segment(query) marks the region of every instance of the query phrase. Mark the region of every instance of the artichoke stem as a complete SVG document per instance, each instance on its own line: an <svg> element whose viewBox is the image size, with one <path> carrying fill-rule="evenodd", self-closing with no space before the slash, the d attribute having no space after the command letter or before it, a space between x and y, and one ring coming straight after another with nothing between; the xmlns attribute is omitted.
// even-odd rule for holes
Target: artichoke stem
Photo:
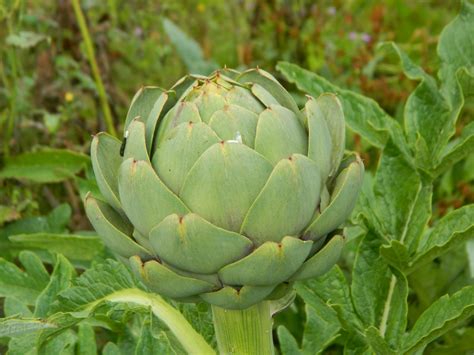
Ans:
<svg viewBox="0 0 474 355"><path fill-rule="evenodd" d="M218 346L219 350L219 354L251 355L255 354L262 355L270 355L274 354L273 348L272 329L272 318L270 310L270 303L266 300L248 308L243 310L229 310L212 305L213 319Z"/></svg>

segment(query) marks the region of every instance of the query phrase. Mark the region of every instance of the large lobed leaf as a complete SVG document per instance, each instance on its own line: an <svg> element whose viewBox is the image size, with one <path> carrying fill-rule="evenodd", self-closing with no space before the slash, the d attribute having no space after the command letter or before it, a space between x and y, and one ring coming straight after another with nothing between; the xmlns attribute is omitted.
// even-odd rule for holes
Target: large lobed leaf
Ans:
<svg viewBox="0 0 474 355"><path fill-rule="evenodd" d="M407 301L408 291L408 286L406 278L402 274L392 272L382 256L378 253L383 241L370 231L360 242L353 270L352 277L351 291L354 307L361 320L366 328L375 327L386 341L392 349L398 349L406 327L408 307Z"/></svg>
<svg viewBox="0 0 474 355"><path fill-rule="evenodd" d="M33 253L28 251L22 251L19 256L24 271L19 268L14 264L5 260L0 257L0 297L13 297L18 300L27 305L33 305L48 281L49 276L39 257Z"/></svg>
<svg viewBox="0 0 474 355"><path fill-rule="evenodd" d="M436 166L441 164L446 165L442 161L445 148L449 140L455 132L455 125L464 103L463 93L457 75L465 71L465 66L463 69L450 66L452 70L452 75L442 81L439 88L435 79L429 75L419 66L412 61L407 54L400 49L394 42L382 43L381 48L390 50L396 53L400 59L401 64L406 76L411 79L420 81L419 85L410 95L406 103L404 113L405 132L415 156L417 165L434 176L433 170L440 170ZM460 154L459 149L455 155Z"/></svg>
<svg viewBox="0 0 474 355"><path fill-rule="evenodd" d="M441 61L441 67L438 74L442 81L447 82L451 80L459 78L463 91L465 97L474 95L474 4L468 0L462 0L460 14L449 24L444 28L440 36L437 51ZM467 70L462 71L458 70L463 67Z"/></svg>

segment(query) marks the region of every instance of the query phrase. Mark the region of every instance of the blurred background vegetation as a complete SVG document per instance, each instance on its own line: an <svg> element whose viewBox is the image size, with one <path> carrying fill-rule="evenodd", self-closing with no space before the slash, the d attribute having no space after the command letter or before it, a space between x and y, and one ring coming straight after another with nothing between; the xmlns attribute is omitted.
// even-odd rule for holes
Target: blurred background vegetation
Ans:
<svg viewBox="0 0 474 355"><path fill-rule="evenodd" d="M167 88L188 71L205 73L224 65L240 69L259 66L272 72L278 60L289 61L322 75L338 85L358 91L377 100L385 110L396 117L401 117L404 100L415 85L403 76L397 60L377 51L377 42L391 40L395 41L430 74L437 68L436 43L440 31L455 15L460 7L458 1L352 0L295 1L215 0L191 1L164 0L160 1L84 0L81 5L113 121L118 133L132 95L143 85L157 85ZM71 0L47 1L3 0L0 5L0 119L1 154L4 165L22 153L39 150L43 146L87 153L91 134L107 128L100 96L101 84L94 77L88 52L73 5ZM0 176L25 178L20 180L2 180L0 194L0 225L29 216L46 213L64 201L72 206L73 217L69 223L72 230L88 228L78 193L88 188L87 173L77 176L86 160L80 155L60 156L55 155L25 156L26 163ZM465 178L452 182L453 176L447 176L440 192L447 197L440 206L443 210L454 204L460 205L473 197ZM33 164L43 158L50 172L33 172ZM365 153L367 149L356 135L353 139L354 148ZM54 173L56 161L64 171Z"/></svg>

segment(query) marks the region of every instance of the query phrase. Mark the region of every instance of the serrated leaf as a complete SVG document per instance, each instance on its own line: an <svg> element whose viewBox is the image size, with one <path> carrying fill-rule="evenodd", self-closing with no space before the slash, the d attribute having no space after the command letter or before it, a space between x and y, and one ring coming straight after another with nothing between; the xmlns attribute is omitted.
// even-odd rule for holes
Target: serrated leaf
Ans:
<svg viewBox="0 0 474 355"><path fill-rule="evenodd" d="M409 141L414 149L418 159L418 163L429 169L425 164L431 164L436 156L436 151L433 150L440 133L440 129L439 125L443 126L446 117L450 112L449 106L442 95L438 90L436 81L410 59L407 54L403 51L393 42L389 42L381 44L380 48L387 48L396 53L400 60L404 73L409 79L422 81L419 85L412 93L409 97L406 103L404 115L405 123L405 130ZM434 114L437 118L432 118Z"/></svg>
<svg viewBox="0 0 474 355"><path fill-rule="evenodd" d="M370 231L361 241L357 252L352 275L352 283L351 290L354 306L358 314L363 321L366 327L374 326L380 329L381 336L394 348L398 347L405 330L407 317L408 307L407 301L408 293L408 286L405 278L402 274L397 275L393 274L385 260L379 253L379 250L383 241Z"/></svg>
<svg viewBox="0 0 474 355"><path fill-rule="evenodd" d="M385 260L379 256L379 249L382 244L382 240L378 238L370 231L364 237L359 244L356 254L356 258L354 262L354 267L352 271L352 280L351 291L355 308L366 327L372 325L376 325L380 324L385 303L385 299L387 299L390 283L392 275Z"/></svg>
<svg viewBox="0 0 474 355"><path fill-rule="evenodd" d="M469 0L463 0L461 3L461 9L459 15L444 28L440 36L437 51L441 61L441 67L438 74L443 81L449 81L459 76L457 74L459 68L465 67L467 69L460 78L461 85L462 85L465 97L472 95L474 92L474 51L472 43L472 39L474 36L474 5Z"/></svg>
<svg viewBox="0 0 474 355"><path fill-rule="evenodd" d="M291 354L321 354L339 335L341 326L338 320L336 311L326 304L317 296L307 298L310 293L302 293L305 295L304 299L306 303L305 309L306 317L301 349L300 349L296 340L286 328L281 325L278 329L278 337L280 342L281 350L284 355Z"/></svg>
<svg viewBox="0 0 474 355"><path fill-rule="evenodd" d="M434 79L430 78L432 80L423 80L413 92L408 99L405 108L405 123L409 140L416 151L418 164L423 168L428 171L432 170L434 165L438 162L440 153L448 141L455 131L455 123L461 107L461 103L457 102L457 108L453 109L438 89Z"/></svg>
<svg viewBox="0 0 474 355"><path fill-rule="evenodd" d="M0 297L13 297L26 304L31 305L35 303L36 299L42 290L43 285L38 283L34 278L27 273L23 271L14 264L0 258Z"/></svg>
<svg viewBox="0 0 474 355"><path fill-rule="evenodd" d="M332 309L319 299L315 299L310 303L308 302L305 308L306 312L306 322L304 330L302 346L302 352L320 354L339 336L341 326L338 320L336 311Z"/></svg>
<svg viewBox="0 0 474 355"><path fill-rule="evenodd" d="M79 320L92 316L97 308L109 304L120 304L131 305L135 308L133 312L138 312L140 308L145 309L150 308L154 315L164 323L176 337L186 351L200 351L213 353L212 349L198 333L194 330L181 313L163 300L159 295L145 292L139 288L131 274L124 264L108 259L104 264L97 264L92 268L85 271L76 281L76 285L63 291L59 294L60 304L65 311L71 311L70 315ZM75 323L66 317L63 328L67 328ZM47 339L47 333L40 340L40 344Z"/></svg>
<svg viewBox="0 0 474 355"><path fill-rule="evenodd" d="M460 245L467 240L474 237L474 204L470 204L453 211L439 220L435 226L423 236L420 242L415 259L411 263L409 273L422 265L445 253L452 248Z"/></svg>
<svg viewBox="0 0 474 355"><path fill-rule="evenodd" d="M76 281L74 287L68 289L64 291L59 295L63 309L73 311L80 309L97 301L116 291L120 291L137 287L137 283L127 268L122 264L112 260L106 260L104 263L98 264L84 272Z"/></svg>
<svg viewBox="0 0 474 355"><path fill-rule="evenodd" d="M361 323L357 316L353 307L349 286L345 277L341 270L338 266L334 266L329 272L322 276L317 278L302 282L297 282L295 286L297 293L306 300L310 301L317 298L321 299L325 303L336 311L339 321L344 328L349 329L362 329Z"/></svg>
<svg viewBox="0 0 474 355"><path fill-rule="evenodd" d="M390 239L395 239L406 245L410 251L415 249L419 238L425 227L431 215L431 206L432 186L430 182L424 181L413 167L405 160L403 155L393 143L389 142L384 149L375 178L374 188L374 192L376 200L376 206L385 229L384 230L390 235L384 236Z"/></svg>
<svg viewBox="0 0 474 355"><path fill-rule="evenodd" d="M24 250L19 253L19 259L25 271L30 277L36 289L42 289L46 286L49 281L50 276L48 272L42 262L40 258L33 252Z"/></svg>
<svg viewBox="0 0 474 355"><path fill-rule="evenodd" d="M434 169L434 176L438 176L444 172L452 166L459 161L463 159L474 151L474 122L472 122L464 127L459 137L451 141L445 148L441 153L440 162Z"/></svg>
<svg viewBox="0 0 474 355"><path fill-rule="evenodd" d="M460 246L417 269L409 275L410 285L416 295L418 302L411 304L410 323L413 324L417 317L428 307L439 298L447 293L450 289L455 292L465 285L470 282L467 267L466 252L464 246Z"/></svg>
<svg viewBox="0 0 474 355"><path fill-rule="evenodd" d="M0 178L26 179L38 183L48 183L59 182L73 177L85 167L90 162L90 158L83 154L64 149L56 149L45 148L36 152L29 152L6 159L4 167L0 172Z"/></svg>
<svg viewBox="0 0 474 355"><path fill-rule="evenodd" d="M57 299L57 295L62 291L70 287L72 283L72 280L75 276L75 271L73 267L65 257L61 255L58 255L56 263L49 282L45 289L41 293L37 299L34 313L35 317L44 318L51 312L54 301Z"/></svg>
<svg viewBox="0 0 474 355"><path fill-rule="evenodd" d="M429 343L442 335L462 322L470 317L474 314L474 286L468 286L452 295L445 295L432 304L418 319L404 340L403 345L404 348L403 353L413 354L422 349Z"/></svg>
<svg viewBox="0 0 474 355"><path fill-rule="evenodd" d="M52 339L63 333L79 323L83 319L75 316L69 313L62 312L58 312L53 314L47 318L48 322L55 325L55 328L47 329L44 330L37 335L35 341L35 347L38 347L40 349L44 349Z"/></svg>
<svg viewBox="0 0 474 355"><path fill-rule="evenodd" d="M459 66L454 66L449 77L444 78L440 90L435 79L424 72L422 68L418 66L394 43L385 43L382 47L391 49L399 56L404 72L410 79L422 81L410 95L405 106L405 126L408 139L414 149L417 163L424 170L431 172L439 162L442 151L455 131L455 124L464 102L458 80L465 70L458 70ZM465 41L463 47L470 47L470 43Z"/></svg>

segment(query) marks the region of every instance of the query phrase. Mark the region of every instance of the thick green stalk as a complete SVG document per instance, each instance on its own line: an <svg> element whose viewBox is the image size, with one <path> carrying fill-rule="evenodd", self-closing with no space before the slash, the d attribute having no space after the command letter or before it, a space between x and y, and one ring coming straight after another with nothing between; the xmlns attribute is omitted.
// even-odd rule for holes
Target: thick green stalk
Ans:
<svg viewBox="0 0 474 355"><path fill-rule="evenodd" d="M228 310L216 306L212 306L213 318L217 341L220 354L251 355L255 354L262 355L272 355L274 352L272 334L272 320L269 302L265 301L246 309L242 310Z"/></svg>
<svg viewBox="0 0 474 355"><path fill-rule="evenodd" d="M97 88L107 130L112 136L117 136L113 121L104 86L101 77L100 71L96 60L95 53L89 31L80 5L79 0L72 0L72 4L79 27L84 41L86 51L93 75Z"/></svg>

